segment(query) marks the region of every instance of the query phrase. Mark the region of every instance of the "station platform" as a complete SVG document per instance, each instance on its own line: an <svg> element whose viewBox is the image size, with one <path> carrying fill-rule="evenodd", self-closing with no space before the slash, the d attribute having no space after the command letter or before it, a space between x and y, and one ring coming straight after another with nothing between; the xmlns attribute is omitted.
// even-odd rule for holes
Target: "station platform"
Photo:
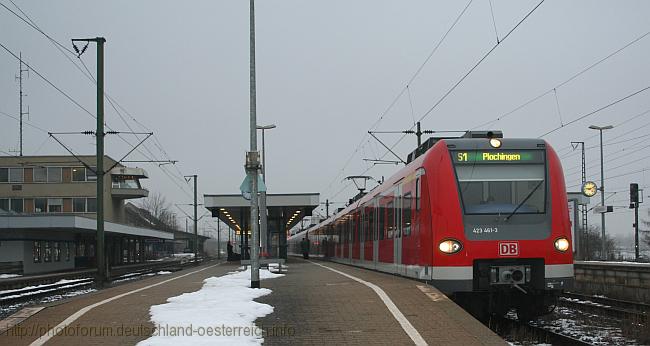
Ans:
<svg viewBox="0 0 650 346"><path fill-rule="evenodd" d="M505 345L504 341L435 289L418 281L330 262L289 258L287 275L262 281L260 285L273 291L254 300L273 307L273 312L255 320L255 325L264 331L263 342L268 345L379 344L400 345L404 344ZM150 306L166 303L169 298L200 290L208 278L221 277L240 268L238 264L212 263L185 269L177 272L123 284L92 293L34 308L35 313L13 328L0 332L0 345L134 345L150 337L155 327L150 320ZM41 335L53 330L64 321L72 332L39 339ZM191 344L237 344L218 337ZM219 325L221 315L218 305L214 310L214 325ZM97 335L89 329L93 328L105 331ZM188 343L185 339L175 345Z"/></svg>
<svg viewBox="0 0 650 346"><path fill-rule="evenodd" d="M162 275L131 282L73 298L44 305L46 307L16 326L0 333L0 345L30 345L42 335L47 334L60 323L90 306L113 298L113 300L92 308L69 325L69 330L46 341L45 345L134 345L150 336L154 326L150 319L150 306L165 303L168 298L201 289L206 278L224 275L239 268L239 265L213 262L207 264L182 270L168 275Z"/></svg>
<svg viewBox="0 0 650 346"><path fill-rule="evenodd" d="M275 307L273 313L257 320L256 324L267 332L264 338L264 345L290 345L359 344L400 345L416 344L414 340L390 310L374 289L341 273L349 275L381 289L427 344L432 345L506 345L502 339L459 307L436 289L421 282L388 274L325 261L290 258L288 272L285 277L263 281L262 286L272 289L273 293L255 300ZM274 330L281 331L274 336Z"/></svg>

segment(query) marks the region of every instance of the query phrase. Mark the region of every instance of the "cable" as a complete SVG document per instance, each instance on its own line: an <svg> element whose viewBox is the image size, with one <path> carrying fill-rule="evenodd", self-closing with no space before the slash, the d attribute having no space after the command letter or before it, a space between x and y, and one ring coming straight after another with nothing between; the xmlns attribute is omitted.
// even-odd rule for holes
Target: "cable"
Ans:
<svg viewBox="0 0 650 346"><path fill-rule="evenodd" d="M96 119L96 116L84 107L78 102L65 92L54 84L40 73L40 72L24 61L23 60L23 64L36 74L49 85L59 92L66 98L93 118ZM3 44L0 41L0 47L1 47L15 58L20 61L19 56L14 53Z"/></svg>
<svg viewBox="0 0 650 346"><path fill-rule="evenodd" d="M581 116L565 124L555 128L545 133L538 137L539 138L543 137L554 132L558 130L574 123L608 108L636 95L650 89L650 85L646 87L641 89L617 100L610 103L595 110L591 112Z"/></svg>
<svg viewBox="0 0 650 346"><path fill-rule="evenodd" d="M602 58L596 62L584 68L579 72L570 77L564 81L556 85L543 93L532 98L508 112L503 115L492 120L477 126L472 129L474 129L486 126L495 122L499 121L532 103L549 94L555 89L559 88L567 84L588 71L599 65L605 61L612 57L641 40L647 36L650 35L650 31L645 33L626 44L622 47Z"/></svg>
<svg viewBox="0 0 650 346"><path fill-rule="evenodd" d="M3 4L1 2L0 5L3 7L25 23L46 37L76 68L96 86L97 82L83 60L79 59L85 70L85 73L63 50L73 55L77 55L74 52L56 40L46 33L18 6L11 0L9 1L28 19L26 20ZM106 93L104 93L105 98L109 101L109 103L128 128L133 132L133 130L115 106L116 101ZM153 161L157 160L156 157L146 144L142 146L156 159L154 160L147 156L138 149L136 150L144 156ZM134 145L118 134L118 137L127 144L132 147ZM175 166L181 177L174 177L177 179L182 180L183 173ZM166 154L161 148L161 144L157 139L154 139L158 142L161 153ZM136 120L131 114L128 115L137 123L143 126L141 123ZM163 172L171 179L173 179L168 172ZM126 111L122 106L118 104L119 107ZM108 125L109 130L113 130ZM165 171L160 165L161 170ZM171 161L170 157L166 158ZM137 135L136 138L140 139ZM149 129L148 132L152 132Z"/></svg>
<svg viewBox="0 0 650 346"><path fill-rule="evenodd" d="M438 42L423 62L409 79L406 84L388 106L381 114L377 121L370 126L369 130L375 129L402 96L403 96L404 92L409 91L409 86L417 77L427 63L438 50L449 34L452 31L463 16L473 1L474 0L470 0L456 18L452 24ZM324 190L329 190L333 183L338 180L338 179L345 170L351 161L360 149L360 148L366 141L368 134L364 133L361 140L345 163L343 167L330 182Z"/></svg>
<svg viewBox="0 0 650 346"><path fill-rule="evenodd" d="M459 80L420 118L419 121L421 121L427 117L437 106L445 100L447 96L453 92L479 65L501 44L538 8L543 4L545 0L541 0L538 4L521 19L509 32L486 53L483 56L473 67L469 69L465 75Z"/></svg>
<svg viewBox="0 0 650 346"><path fill-rule="evenodd" d="M23 120L23 123L29 126L47 134L48 132L48 131L40 127L30 123ZM21 120L17 117L4 112L0 111L0 114L4 115L15 120L20 122Z"/></svg>

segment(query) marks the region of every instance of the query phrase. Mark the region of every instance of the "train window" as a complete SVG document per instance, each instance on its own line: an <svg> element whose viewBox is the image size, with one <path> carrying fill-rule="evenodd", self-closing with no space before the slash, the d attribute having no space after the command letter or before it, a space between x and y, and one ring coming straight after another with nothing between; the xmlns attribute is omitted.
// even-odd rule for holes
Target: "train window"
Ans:
<svg viewBox="0 0 650 346"><path fill-rule="evenodd" d="M412 200L412 196L410 191L404 195L403 199L402 212L402 228L404 236L409 236L411 232L411 216Z"/></svg>
<svg viewBox="0 0 650 346"><path fill-rule="evenodd" d="M392 201L387 205L386 209L387 219L387 232L388 238L393 238L395 229L394 218L394 204Z"/></svg>
<svg viewBox="0 0 650 346"><path fill-rule="evenodd" d="M466 214L507 214L512 212L516 209L516 213L545 213L545 169L544 164L525 164L513 165L483 164L481 165L457 165L456 170L459 181L460 194Z"/></svg>

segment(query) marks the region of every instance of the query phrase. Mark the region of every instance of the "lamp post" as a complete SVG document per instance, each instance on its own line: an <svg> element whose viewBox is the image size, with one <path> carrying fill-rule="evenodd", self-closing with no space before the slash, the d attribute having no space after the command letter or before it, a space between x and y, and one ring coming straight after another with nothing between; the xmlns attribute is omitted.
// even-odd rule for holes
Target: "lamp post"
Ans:
<svg viewBox="0 0 650 346"><path fill-rule="evenodd" d="M262 191L260 194L260 219L261 227L260 234L262 253L264 255L268 254L269 250L268 237L268 225L266 201L266 191ZM262 167L261 169L263 182L266 184L265 163L265 130L269 130L276 127L275 123L270 125L257 125L255 128L262 131Z"/></svg>
<svg viewBox="0 0 650 346"><path fill-rule="evenodd" d="M599 190L601 191L601 205L605 208L604 181L604 167L603 144L603 130L613 129L613 125L602 126L590 125L588 129L598 130L600 137L600 150L601 172L601 182ZM607 258L606 249L605 226L605 210L601 214L601 259L606 260Z"/></svg>

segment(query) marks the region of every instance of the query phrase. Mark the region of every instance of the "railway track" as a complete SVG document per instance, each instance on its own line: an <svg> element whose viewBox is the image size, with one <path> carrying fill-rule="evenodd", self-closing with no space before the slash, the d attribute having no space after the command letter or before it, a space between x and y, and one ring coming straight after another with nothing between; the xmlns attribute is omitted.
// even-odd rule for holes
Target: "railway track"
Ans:
<svg viewBox="0 0 650 346"><path fill-rule="evenodd" d="M27 279L23 280L27 286L21 288L6 290L0 290L0 304L7 306L24 303L32 302L41 298L58 294L63 294L70 291L91 288L95 288L95 279L92 277L69 279L65 277L77 277L79 273L64 273L60 275L51 277L59 280L55 282L30 286L30 282L42 282L40 278L33 280ZM117 284L146 276L149 276L158 271L164 270L173 271L178 271L194 263L190 262L171 261L167 263L150 264L138 266L127 266L119 268L112 273L111 278L111 284Z"/></svg>
<svg viewBox="0 0 650 346"><path fill-rule="evenodd" d="M553 331L511 318L498 316L492 316L492 317L488 325L493 331L505 339L514 338L519 342L528 341L538 343L545 343L555 345L592 345L590 344L575 338L554 332Z"/></svg>
<svg viewBox="0 0 650 346"><path fill-rule="evenodd" d="M559 304L568 307L575 308L580 310L597 314L601 314L617 318L633 321L637 323L647 323L648 314L650 314L650 305L642 303L620 300L602 297L597 297L573 293L565 293L560 297Z"/></svg>

